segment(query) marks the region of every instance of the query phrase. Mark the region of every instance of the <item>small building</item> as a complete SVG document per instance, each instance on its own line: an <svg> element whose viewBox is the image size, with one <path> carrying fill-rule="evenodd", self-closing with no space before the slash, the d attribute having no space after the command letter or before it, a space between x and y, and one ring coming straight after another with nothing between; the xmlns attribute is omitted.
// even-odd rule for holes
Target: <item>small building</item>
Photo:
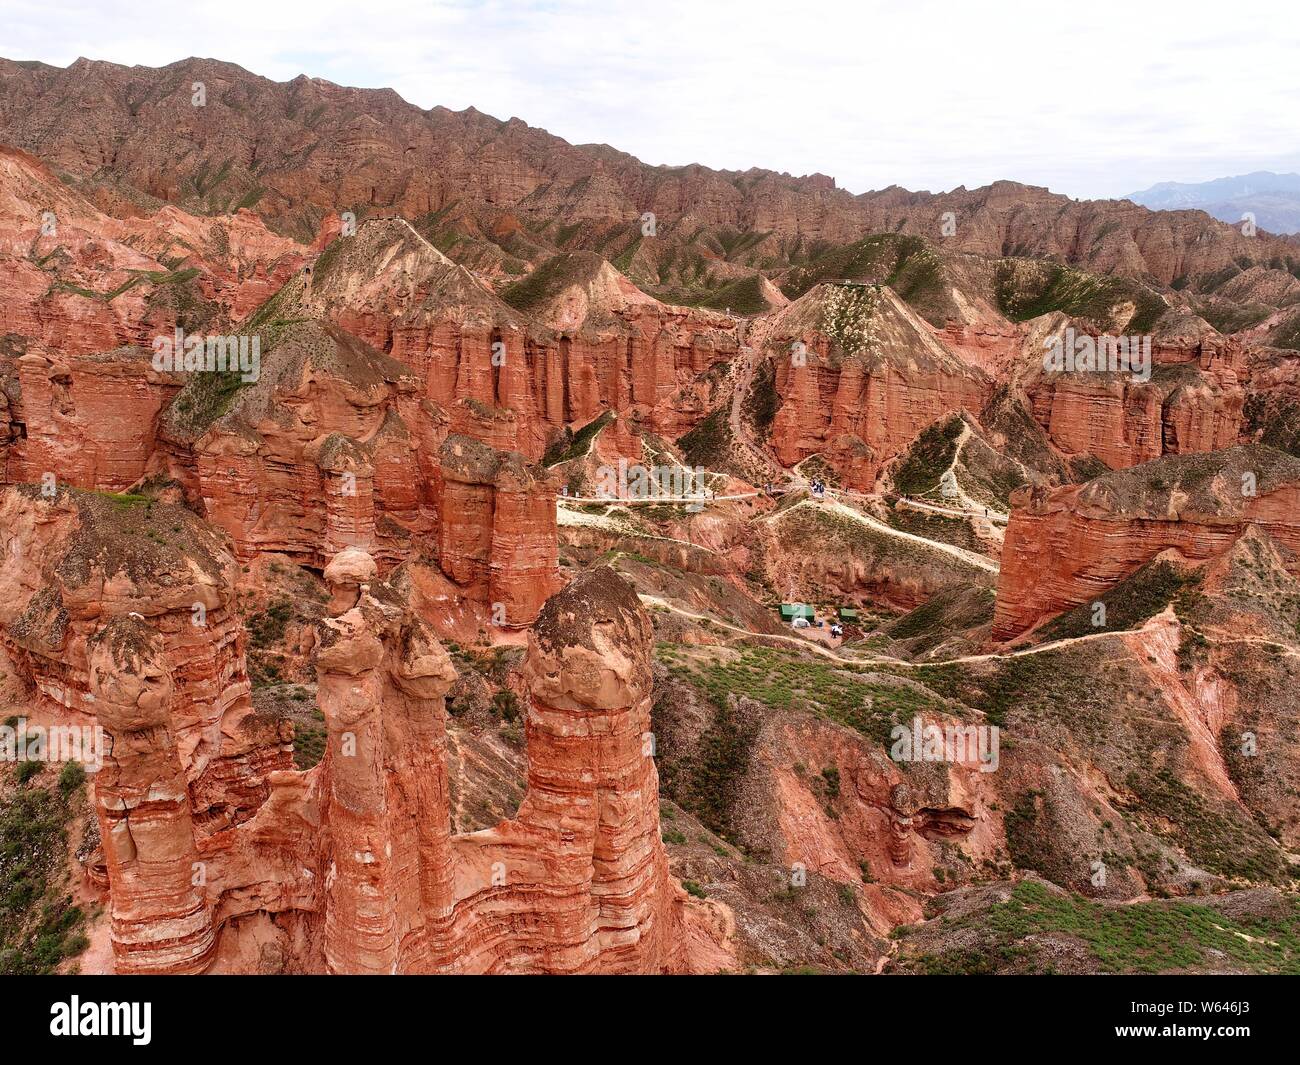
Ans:
<svg viewBox="0 0 1300 1065"><path fill-rule="evenodd" d="M782 603L780 607L780 615L783 621L792 622L797 618L803 618L811 621L815 615L813 609L809 604L793 603Z"/></svg>
<svg viewBox="0 0 1300 1065"><path fill-rule="evenodd" d="M860 618L858 609L853 607L841 606L837 612L838 618L841 622L851 624L857 624Z"/></svg>

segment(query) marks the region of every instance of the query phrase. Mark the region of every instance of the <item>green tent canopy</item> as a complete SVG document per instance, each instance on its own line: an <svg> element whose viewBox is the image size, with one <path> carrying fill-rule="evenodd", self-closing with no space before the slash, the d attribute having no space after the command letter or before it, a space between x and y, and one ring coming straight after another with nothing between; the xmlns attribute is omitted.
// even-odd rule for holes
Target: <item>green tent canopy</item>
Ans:
<svg viewBox="0 0 1300 1065"><path fill-rule="evenodd" d="M791 621L800 617L806 618L811 621L814 617L814 613L813 609L810 605L798 603L783 603L780 607L780 614L783 621Z"/></svg>

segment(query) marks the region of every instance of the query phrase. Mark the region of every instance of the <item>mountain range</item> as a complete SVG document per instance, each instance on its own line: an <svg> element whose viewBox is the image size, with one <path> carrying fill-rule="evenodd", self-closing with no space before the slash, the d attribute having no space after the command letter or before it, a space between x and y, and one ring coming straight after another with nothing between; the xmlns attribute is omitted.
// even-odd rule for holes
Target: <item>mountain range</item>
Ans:
<svg viewBox="0 0 1300 1065"><path fill-rule="evenodd" d="M1125 197L1133 202L1157 210L1202 210L1216 218L1229 223L1241 223L1247 214L1253 215L1256 226L1274 233L1289 234L1300 232L1300 173L1279 174L1268 171L1257 171L1248 174L1196 183L1163 182Z"/></svg>

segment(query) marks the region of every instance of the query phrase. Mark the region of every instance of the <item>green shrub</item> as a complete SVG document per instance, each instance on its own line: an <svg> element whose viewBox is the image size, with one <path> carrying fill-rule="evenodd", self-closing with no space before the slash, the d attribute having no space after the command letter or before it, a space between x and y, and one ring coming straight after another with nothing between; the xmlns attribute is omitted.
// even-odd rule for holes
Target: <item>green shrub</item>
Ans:
<svg viewBox="0 0 1300 1065"><path fill-rule="evenodd" d="M83 766L80 762L73 760L66 763L59 774L58 785L63 794L70 794L84 784L86 779L86 774Z"/></svg>

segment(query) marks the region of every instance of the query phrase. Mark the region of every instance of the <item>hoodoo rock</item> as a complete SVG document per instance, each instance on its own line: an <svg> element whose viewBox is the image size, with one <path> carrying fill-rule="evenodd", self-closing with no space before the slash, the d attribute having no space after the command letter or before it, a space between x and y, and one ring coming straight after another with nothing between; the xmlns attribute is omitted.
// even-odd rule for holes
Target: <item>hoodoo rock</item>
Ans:
<svg viewBox="0 0 1300 1065"><path fill-rule="evenodd" d="M88 641L90 681L96 719L105 734L103 762L94 778L95 806L111 890L111 932L118 973L200 973L209 962L216 943L212 917L202 890L189 793L172 723L172 681L161 636L139 617L118 616Z"/></svg>
<svg viewBox="0 0 1300 1065"><path fill-rule="evenodd" d="M1251 445L1200 455L1171 457L1102 476L1085 484L1057 488L1025 487L1016 491L1003 549L993 633L995 639L1008 640L1072 607L1092 601L1161 552L1173 548L1189 559L1203 561L1222 554L1251 527L1258 527L1292 552L1300 552L1300 459L1265 446Z"/></svg>
<svg viewBox="0 0 1300 1065"><path fill-rule="evenodd" d="M445 761L445 695L455 675L441 646L395 602L386 586L358 587L358 605L323 624L320 693L331 735L326 760L317 772L329 853L316 855L316 867L330 871L325 880L324 962L331 972L675 972L688 968L687 896L669 875L659 827L656 773L648 747L651 628L632 590L608 569L589 570L546 604L529 639L528 791L517 817L486 831L456 836L450 832Z"/></svg>
<svg viewBox="0 0 1300 1065"><path fill-rule="evenodd" d="M90 642L110 618L136 614L158 632L161 660L174 682L169 714L171 737L181 759L196 823L210 829L247 819L266 797L268 774L291 763L291 747L278 722L261 719L253 712L245 660L246 633L234 609L236 565L223 538L185 508L131 497L117 498L62 488L47 496L31 485L0 489L0 552L7 561L0 582L0 641L32 695L38 710L79 725L95 722L98 704L92 693ZM147 665L155 660L148 654L139 660Z"/></svg>
<svg viewBox="0 0 1300 1065"><path fill-rule="evenodd" d="M198 752L184 740L184 709L177 706L179 663L156 625L166 618L116 615L86 639L89 680L84 712L104 729L110 746L93 787L107 870L116 971L142 973L282 971L380 974L409 972L558 973L677 972L724 964L730 957L717 904L691 899L670 874L661 834L650 722L652 631L634 591L606 567L590 569L549 600L530 635L527 661L528 790L516 817L481 832L453 834L448 803L445 697L456 676L447 653L364 552L349 548L327 566L334 613L319 625L318 696L329 734L324 759L306 773L276 766L256 810L237 822L198 817L193 782ZM11 648L30 642L22 623L10 621L5 633Z"/></svg>
<svg viewBox="0 0 1300 1065"><path fill-rule="evenodd" d="M637 972L680 971L687 967L685 929L687 897L670 874L660 835L657 780L650 727L652 629L632 589L609 569L599 567L587 570L548 601L531 632L525 670L529 691L527 726L529 757L528 792L516 819L473 840L476 866L486 874L495 858L502 860L506 883L497 894L541 918L538 938L548 952L547 968L560 972ZM492 944L493 968L516 966L507 941Z"/></svg>

